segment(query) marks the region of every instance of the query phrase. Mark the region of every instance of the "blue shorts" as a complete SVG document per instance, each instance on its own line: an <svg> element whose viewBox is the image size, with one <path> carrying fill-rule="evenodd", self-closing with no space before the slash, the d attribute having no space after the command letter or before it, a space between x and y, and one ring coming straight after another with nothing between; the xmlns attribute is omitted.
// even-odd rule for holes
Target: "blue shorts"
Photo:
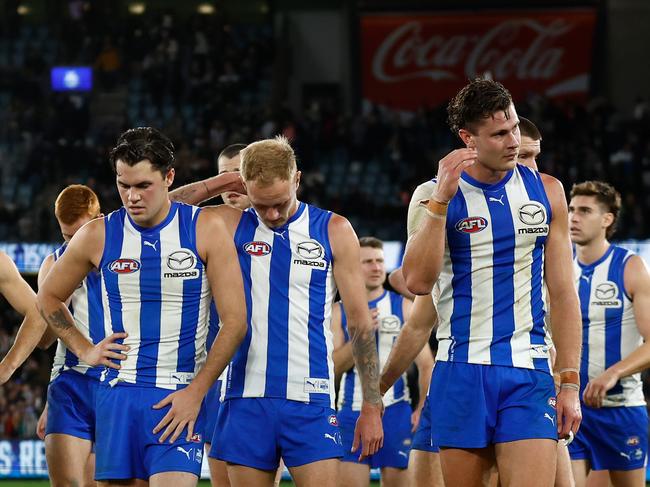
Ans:
<svg viewBox="0 0 650 487"><path fill-rule="evenodd" d="M227 400L222 403L209 456L227 462L264 470L276 470L281 457L287 467L294 467L332 458L342 457L341 436L335 411L330 408L279 398L237 398Z"/></svg>
<svg viewBox="0 0 650 487"><path fill-rule="evenodd" d="M169 406L159 410L152 409L154 405L174 391L160 388L123 385L112 387L102 384L97 390L96 467L95 479L100 481L136 478L146 480L152 475L163 472L188 472L200 476L203 454L205 417L203 408L196 421L192 441L188 442L185 437L186 431L175 443L159 443L158 439L162 433L152 434L153 429L169 410Z"/></svg>
<svg viewBox="0 0 650 487"><path fill-rule="evenodd" d="M408 467L408 463L412 440L411 425L411 415L412 411L410 405L407 401L401 401L385 408L382 421L384 433L384 440L383 447L375 454L359 462L360 448L355 452L350 452L353 444L355 424L361 412L348 409L341 410L338 414L341 430L344 454L342 461L365 464L373 468L391 467L404 469Z"/></svg>
<svg viewBox="0 0 650 487"><path fill-rule="evenodd" d="M429 393L432 435L432 442L440 447L459 448L483 448L493 444L528 439L557 439L557 429L555 405L555 389L552 376L542 371L514 367L438 361L434 366Z"/></svg>
<svg viewBox="0 0 650 487"><path fill-rule="evenodd" d="M96 393L99 383L97 379L89 377L72 370L68 370L59 374L50 384L47 392L48 410L47 417L46 434L64 434L95 442L95 405Z"/></svg>
<svg viewBox="0 0 650 487"><path fill-rule="evenodd" d="M220 400L222 380L217 380L207 393L204 401L206 414L205 429L205 443L211 443L215 428L217 419L221 404Z"/></svg>
<svg viewBox="0 0 650 487"><path fill-rule="evenodd" d="M432 443L431 431L431 427L429 398L427 395L420 417L418 427L414 436L411 449L434 453L439 453L439 448Z"/></svg>
<svg viewBox="0 0 650 487"><path fill-rule="evenodd" d="M645 406L631 407L620 407L595 409L582 404L582 421L575 439L568 446L570 455L572 460L588 460L593 470L616 470L623 471L645 468L648 449L648 415Z"/></svg>

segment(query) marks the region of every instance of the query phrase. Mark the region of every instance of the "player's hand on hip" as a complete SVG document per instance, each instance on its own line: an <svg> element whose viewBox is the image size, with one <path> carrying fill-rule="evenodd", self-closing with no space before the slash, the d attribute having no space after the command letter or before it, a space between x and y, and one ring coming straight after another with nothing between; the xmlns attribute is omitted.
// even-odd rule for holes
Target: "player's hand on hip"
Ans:
<svg viewBox="0 0 650 487"><path fill-rule="evenodd" d="M416 407L416 409L412 412L411 417L411 432L414 433L416 432L418 427L421 415L422 409L422 407Z"/></svg>
<svg viewBox="0 0 650 487"><path fill-rule="evenodd" d="M432 198L441 203L448 203L457 192L460 177L463 171L475 163L477 159L477 151L474 149L456 149L439 161L436 187L432 196Z"/></svg>
<svg viewBox="0 0 650 487"><path fill-rule="evenodd" d="M128 352L130 347L121 343L117 343L117 340L121 340L127 337L127 333L122 332L115 333L105 338L90 349L87 354L81 357L83 361L92 366L96 366L103 365L110 368L121 369L120 365L111 360L126 360L127 356L121 352Z"/></svg>
<svg viewBox="0 0 650 487"><path fill-rule="evenodd" d="M570 430L575 436L579 428L582 417L578 391L567 388L562 388L557 396L556 407L558 438L568 438Z"/></svg>
<svg viewBox="0 0 650 487"><path fill-rule="evenodd" d="M188 387L172 393L153 406L153 409L161 409L168 406L171 406L166 414L156 426L153 431L154 435L165 429L159 439L159 443L163 443L168 437L170 443L175 442L181 435L184 429L187 427L186 441L190 441L194 433L194 427L199 414L203 398L200 394L196 394L192 388Z"/></svg>
<svg viewBox="0 0 650 487"><path fill-rule="evenodd" d="M48 406L47 401L37 423L36 433L39 439L44 440L45 438L45 433L47 425Z"/></svg>
<svg viewBox="0 0 650 487"><path fill-rule="evenodd" d="M614 371L608 369L588 383L583 393L583 400L588 407L598 408L602 407L602 402L605 397L607 392L615 386L619 379L618 374Z"/></svg>
<svg viewBox="0 0 650 487"><path fill-rule="evenodd" d="M358 419L356 423L353 443L351 451L355 452L361 448L359 459L360 462L367 457L377 452L383 445L383 429L382 422L383 404L379 405L370 404L364 402Z"/></svg>

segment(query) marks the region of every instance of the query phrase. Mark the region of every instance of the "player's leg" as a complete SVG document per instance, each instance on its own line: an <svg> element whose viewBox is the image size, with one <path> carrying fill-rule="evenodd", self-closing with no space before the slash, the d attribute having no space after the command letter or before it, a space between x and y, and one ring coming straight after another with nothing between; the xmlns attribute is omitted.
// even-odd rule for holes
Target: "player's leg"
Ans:
<svg viewBox="0 0 650 487"><path fill-rule="evenodd" d="M127 480L123 480L101 481L97 481L97 486L100 487L149 487L149 482L141 479L129 479Z"/></svg>
<svg viewBox="0 0 650 487"><path fill-rule="evenodd" d="M83 439L64 434L48 434L45 439L45 444L46 456L51 485L54 487L66 487L72 485L81 485L88 486L95 485L91 475L91 482L88 484L87 478L86 465L91 454L92 444L90 440Z"/></svg>
<svg viewBox="0 0 650 487"><path fill-rule="evenodd" d="M599 471L591 470L587 476L586 487L613 487L610 478L610 472L607 470L601 470Z"/></svg>
<svg viewBox="0 0 650 487"><path fill-rule="evenodd" d="M211 483L212 487L230 487L227 469L227 464L224 462L208 456L208 465L209 465ZM211 447L211 443L205 443L205 451L207 455L209 454Z"/></svg>
<svg viewBox="0 0 650 487"><path fill-rule="evenodd" d="M573 475L575 487L586 487L587 483L587 478L589 474L590 466L588 459L579 459L573 460L572 458L571 463L571 467Z"/></svg>
<svg viewBox="0 0 650 487"><path fill-rule="evenodd" d="M93 450L88 458L88 459L84 468L84 487L96 487L96 481L94 480L95 468L95 454Z"/></svg>
<svg viewBox="0 0 650 487"><path fill-rule="evenodd" d="M276 473L276 469L270 470L266 470L228 463L227 465L228 475L232 486L235 487L258 486L263 487L273 487Z"/></svg>
<svg viewBox="0 0 650 487"><path fill-rule="evenodd" d="M549 439L528 439L495 444L495 450L500 484L504 487L512 487L524 485L528 487L549 487L554 485L555 479L555 469L557 458L557 450L556 441Z"/></svg>
<svg viewBox="0 0 650 487"><path fill-rule="evenodd" d="M571 467L571 462L567 446L560 442L559 441L557 448L557 463L556 472L555 487L575 487L575 484Z"/></svg>
<svg viewBox="0 0 650 487"><path fill-rule="evenodd" d="M342 487L367 487L370 483L370 466L367 464L345 461L341 461L339 468L339 485Z"/></svg>
<svg viewBox="0 0 650 487"><path fill-rule="evenodd" d="M440 457L439 453L430 452L417 449L412 449L410 453L408 472L409 481L408 485L412 487L426 486L427 487L444 487L444 482L440 462Z"/></svg>
<svg viewBox="0 0 650 487"><path fill-rule="evenodd" d="M337 487L340 485L339 480L339 467L341 462L335 458L313 462L300 466L288 467L294 482L297 487Z"/></svg>
<svg viewBox="0 0 650 487"><path fill-rule="evenodd" d="M199 476L195 474L187 472L163 472L152 475L149 479L149 487L195 487L198 482Z"/></svg>
<svg viewBox="0 0 650 487"><path fill-rule="evenodd" d="M221 404L220 402L221 388L221 380L215 382L206 395L205 400L206 419L205 428L206 435L205 454L208 458L208 462L212 487L230 487L226 462L217 459L209 456L211 449L218 416Z"/></svg>
<svg viewBox="0 0 650 487"><path fill-rule="evenodd" d="M603 476L606 480L611 480L611 484L615 487L645 487L646 469L644 468L638 468L638 469L626 471L610 470L609 473L609 477ZM609 482L603 485L609 485Z"/></svg>
<svg viewBox="0 0 650 487"><path fill-rule="evenodd" d="M400 401L385 408L383 418L384 442L382 447L371 459L371 467L381 469L381 482L383 487L393 487L406 485L408 481L408 474L407 470L409 459L409 453L412 445L411 418L412 411L410 405L407 401Z"/></svg>
<svg viewBox="0 0 650 487"><path fill-rule="evenodd" d="M473 449L441 448L440 455L441 467L445 486L482 487L488 484L490 476L490 471L495 462L494 449L491 447Z"/></svg>

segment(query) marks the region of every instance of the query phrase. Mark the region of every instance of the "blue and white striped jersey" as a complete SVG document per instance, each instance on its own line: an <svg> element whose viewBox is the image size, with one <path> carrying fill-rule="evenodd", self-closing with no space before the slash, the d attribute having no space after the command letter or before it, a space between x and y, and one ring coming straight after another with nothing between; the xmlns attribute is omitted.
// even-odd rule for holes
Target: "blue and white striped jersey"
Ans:
<svg viewBox="0 0 650 487"><path fill-rule="evenodd" d="M93 343L96 344L105 338L104 321L104 313L102 305L100 276L97 270L92 270L73 293L70 299L69 308L74 318L76 326L81 333ZM51 374L52 381L62 372L70 369L88 376L99 379L104 367L91 367L80 359L66 347L65 343L59 339L53 362ZM59 259L67 247L67 242L57 249L53 255L55 261Z"/></svg>
<svg viewBox="0 0 650 487"><path fill-rule="evenodd" d="M378 314L379 328L376 333L377 347L380 371L387 361L395 341L403 325L403 296L386 290L380 297L368 303L370 309L378 308ZM356 367L344 373L341 379L341 386L339 392L338 409L351 409L358 412L361 408L362 402L362 390ZM410 401L410 397L406 373L404 373L384 395L383 402L386 407L401 401ZM346 315L344 310L343 303L340 302L342 325L346 341L349 341Z"/></svg>
<svg viewBox="0 0 650 487"><path fill-rule="evenodd" d="M130 335L123 342L131 347L119 370L108 369L102 378L112 384L120 382L167 389L176 389L188 384L205 361L209 306L211 294L203 263L200 259L196 247L196 225L200 208L174 202L165 220L153 228L143 228L134 223L123 208L112 213L105 218L105 248L100 264L102 279L106 334L125 331Z"/></svg>
<svg viewBox="0 0 650 487"><path fill-rule="evenodd" d="M220 330L220 320L214 300L210 304L209 320L206 347L206 351L208 354ZM226 367L218 379L218 381L226 381L228 367ZM221 387L218 394L217 394L221 401L224 399L225 387Z"/></svg>
<svg viewBox="0 0 650 487"><path fill-rule="evenodd" d="M336 290L332 272L333 257L328 234L328 224L332 213L300 202L297 211L282 227L271 229L262 222L252 208L244 211L235 234L235 241L243 276L247 307L249 328L246 336L230 365L225 399L240 397L267 397L282 398L334 407L334 375L332 357L331 309Z"/></svg>
<svg viewBox="0 0 650 487"><path fill-rule="evenodd" d="M576 256L574 260L575 275L580 301L583 329L581 369L581 382L583 390L589 380L599 375L610 366L626 357L643 343L635 321L632 302L625 289L624 280L624 269L630 257L634 254L630 251L611 244L604 255L592 264L587 265L581 264ZM632 406L641 406L645 404L640 373L623 378L608 392L603 401L603 407Z"/></svg>
<svg viewBox="0 0 650 487"><path fill-rule="evenodd" d="M518 165L500 181L492 185L484 184L463 173L459 183L459 190L449 203L446 225L446 243L442 269L438 283L440 294L438 303L439 325L437 336L439 344L436 360L520 367L550 372L549 357L544 321L546 310L544 292L544 249L552 216L550 205L539 173L522 165ZM435 186L435 180L423 185L429 196ZM417 203L411 202L410 220L415 220ZM423 194L423 190L415 190L414 199Z"/></svg>

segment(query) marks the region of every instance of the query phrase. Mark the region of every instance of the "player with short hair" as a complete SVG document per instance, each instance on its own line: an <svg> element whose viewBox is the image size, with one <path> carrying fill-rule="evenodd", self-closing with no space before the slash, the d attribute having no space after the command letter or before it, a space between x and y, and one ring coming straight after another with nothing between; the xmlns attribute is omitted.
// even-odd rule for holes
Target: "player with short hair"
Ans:
<svg viewBox="0 0 650 487"><path fill-rule="evenodd" d="M162 134L148 126L123 132L110 156L124 207L108 216L91 221L75 234L63 255L56 261L39 291L38 300L42 315L73 352L88 364L106 366L97 392L96 465L96 479L107 485L140 485L147 481L151 486L175 485L179 487L196 485L203 454L203 415L200 411L203 397L224 368L246 333L245 306L242 284L230 233L224 221L231 208L202 209L170 201L168 190L173 181L173 144ZM78 330L64 302L93 267L99 270L103 294L105 328L124 340L124 344L110 344L106 347L93 346ZM220 308L222 327L206 360L205 353L208 307L212 297Z"/></svg>
<svg viewBox="0 0 650 487"><path fill-rule="evenodd" d="M331 325L334 336L334 363L337 376L342 376L339 392L338 417L344 450L343 462L341 466L340 486L369 486L369 468L381 468L382 486L398 486L407 484L409 457L412 439L412 430L419 423L433 365L433 358L428 343L421 349L414 359L419 375L419 402L415 410L411 411L409 390L406 374L396 379L396 383L384 393L385 412L383 418L384 444L378 452L361 462L351 451L353 439L354 425L358 417L361 404L361 390L351 351L344 303L340 302L334 306ZM359 238L361 263L369 309L376 313L376 337L380 368L386 362L394 341L404 322L409 319L412 302L398 294L382 288L386 275L382 240L372 237Z"/></svg>
<svg viewBox="0 0 650 487"><path fill-rule="evenodd" d="M250 328L245 340L230 364L224 401L218 418L211 456L227 462L231 484L235 486L272 486L281 456L298 485L323 487L337 485L338 459L341 455L340 436L334 406L334 378L330 324L332 303L337 287L346 304L354 355L362 382L364 401L353 444L362 446L362 456L373 454L381 445L381 400L378 389L377 355L369 312L364 298L357 239L348 221L343 217L298 201L296 195L300 179L293 150L285 137L254 142L241 152L241 173L252 207L230 221L244 278Z"/></svg>
<svg viewBox="0 0 650 487"><path fill-rule="evenodd" d="M617 245L611 244L621 206L621 195L609 184L601 181L587 181L573 186L570 196L569 210L571 238L575 245L575 276L582 312L582 361L580 365L583 421L575 440L569 446L576 487L586 486L588 471L608 471L612 484L617 487L644 486L648 446L648 419L640 372L650 366L650 277L641 257Z"/></svg>
<svg viewBox="0 0 650 487"><path fill-rule="evenodd" d="M411 202L409 220L424 219L408 242L402 270L408 287L415 294L429 294L436 282L440 289L438 338L439 346L430 388L432 429L433 442L441 447L441 462L446 485L481 485L495 458L503 485L547 486L554 484L557 437L576 432L580 421L577 368L580 353L579 306L568 265L571 259L564 192L558 180L516 164L520 142L519 121L510 93L498 82L478 78L469 82L452 100L448 109L450 126L467 148L454 150L440 161L437 178L418 187ZM562 384L556 401L545 340L543 282L548 282L552 323ZM422 344L403 340L399 352Z"/></svg>
<svg viewBox="0 0 650 487"><path fill-rule="evenodd" d="M541 152L541 146L542 136L539 130L534 123L525 117L519 116L519 125L521 141L518 151L518 159L519 163L523 164L533 169L538 170L537 159Z"/></svg>

